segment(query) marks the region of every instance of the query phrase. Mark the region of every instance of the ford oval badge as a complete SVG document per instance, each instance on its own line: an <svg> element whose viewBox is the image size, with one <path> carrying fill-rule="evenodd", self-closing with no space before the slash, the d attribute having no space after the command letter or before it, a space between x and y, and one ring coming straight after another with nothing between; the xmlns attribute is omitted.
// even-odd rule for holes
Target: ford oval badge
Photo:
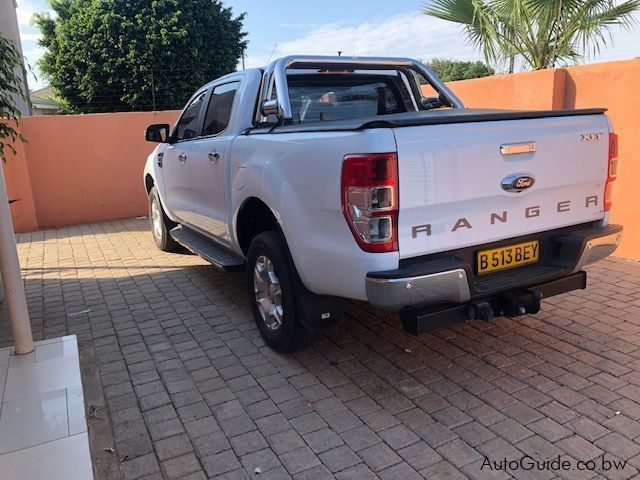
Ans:
<svg viewBox="0 0 640 480"><path fill-rule="evenodd" d="M516 174L505 177L502 181L501 184L502 189L508 192L514 192L518 193L533 186L535 182L535 180L532 176L523 174Z"/></svg>

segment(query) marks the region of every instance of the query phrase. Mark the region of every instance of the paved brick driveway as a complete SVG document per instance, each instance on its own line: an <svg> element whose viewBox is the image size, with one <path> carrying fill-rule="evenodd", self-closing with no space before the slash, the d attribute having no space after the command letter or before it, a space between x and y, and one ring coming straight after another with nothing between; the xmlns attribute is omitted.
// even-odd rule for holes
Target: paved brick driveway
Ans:
<svg viewBox="0 0 640 480"><path fill-rule="evenodd" d="M640 458L640 263L609 259L590 269L590 289L547 300L541 313L512 320L502 319L489 323L474 322L414 338L403 333L397 318L359 303L350 304L344 323L312 348L294 355L279 355L264 346L253 323L245 297L242 274L220 273L193 255L165 254L154 248L144 220L134 219L19 235L19 246L35 333L38 338L74 333L94 346L123 478L146 478L332 478L505 478L511 475L481 466L485 460L519 460L525 453L538 460L559 455L577 469L577 460L593 460L600 473L615 479L637 476ZM517 478L586 478L599 475L583 471L526 471L510 470ZM628 460L626 467L601 471L603 453L607 461Z"/></svg>

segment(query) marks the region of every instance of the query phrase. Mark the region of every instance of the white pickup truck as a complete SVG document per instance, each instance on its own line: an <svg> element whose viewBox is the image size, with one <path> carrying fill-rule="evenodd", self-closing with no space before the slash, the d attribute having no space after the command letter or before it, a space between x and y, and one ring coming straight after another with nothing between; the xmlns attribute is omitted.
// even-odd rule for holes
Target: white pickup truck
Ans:
<svg viewBox="0 0 640 480"><path fill-rule="evenodd" d="M403 58L293 56L279 59L264 68L231 73L202 87L190 99L174 127L164 124L148 126L146 139L160 143L148 157L144 173L153 235L158 248L171 252L180 244L224 269L246 268L248 290L258 328L267 344L281 351L299 348L342 317L344 299L365 300L380 308L398 310L405 329L414 334L456 322L538 312L540 299L586 286L585 265L612 254L621 240L622 226L608 224L617 163L617 139L603 109L548 111L516 111L469 109L422 63ZM434 96L425 96L420 84L429 84Z"/></svg>

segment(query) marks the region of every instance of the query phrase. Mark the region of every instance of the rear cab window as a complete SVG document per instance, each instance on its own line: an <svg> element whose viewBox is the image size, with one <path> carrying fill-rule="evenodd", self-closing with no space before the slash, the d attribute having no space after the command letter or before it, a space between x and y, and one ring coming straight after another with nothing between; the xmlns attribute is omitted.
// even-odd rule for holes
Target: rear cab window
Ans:
<svg viewBox="0 0 640 480"><path fill-rule="evenodd" d="M311 73L287 75L289 93L294 123L307 123L356 118L405 112L414 109L411 100L411 96L399 75L379 74L354 73Z"/></svg>

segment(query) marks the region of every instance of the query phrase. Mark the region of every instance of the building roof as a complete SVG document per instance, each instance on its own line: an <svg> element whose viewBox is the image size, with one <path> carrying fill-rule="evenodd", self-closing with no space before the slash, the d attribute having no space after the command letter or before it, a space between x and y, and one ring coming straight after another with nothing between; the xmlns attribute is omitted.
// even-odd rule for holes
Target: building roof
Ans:
<svg viewBox="0 0 640 480"><path fill-rule="evenodd" d="M33 106L35 108L54 110L60 110L60 105L56 98L55 94L50 86L47 87L37 90L30 92L30 99Z"/></svg>

